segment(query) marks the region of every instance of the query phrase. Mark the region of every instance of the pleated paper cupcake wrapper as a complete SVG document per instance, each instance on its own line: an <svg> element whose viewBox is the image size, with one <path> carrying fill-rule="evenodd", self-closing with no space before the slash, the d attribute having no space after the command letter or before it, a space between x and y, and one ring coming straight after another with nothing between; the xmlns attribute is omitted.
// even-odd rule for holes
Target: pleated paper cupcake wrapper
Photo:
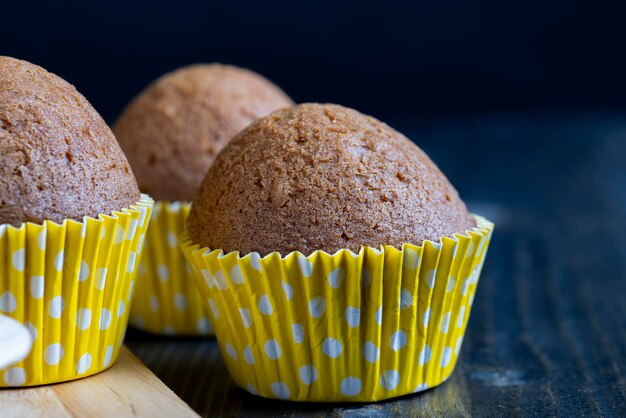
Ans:
<svg viewBox="0 0 626 418"><path fill-rule="evenodd" d="M420 391L440 384L450 376L457 360L476 287L494 224L476 215L477 226L465 234L443 239L438 243L427 241L421 246L405 244L401 250L388 246L378 248L364 247L358 255L343 249L332 256L319 250L307 257L296 251L282 258L277 252L262 258L256 252L242 256L237 252L225 254L195 245L187 238L180 245L194 270L203 299L207 303L223 357L235 383L250 393L268 398L286 399L294 401L361 402L377 401Z"/></svg>
<svg viewBox="0 0 626 418"><path fill-rule="evenodd" d="M186 202L174 202L158 201L155 205L146 238L144 253L140 263L135 295L131 309L130 323L133 327L156 334L175 335L213 335L213 330L209 321L205 305L202 301L190 268L179 246L179 236L184 230L191 204Z"/></svg>
<svg viewBox="0 0 626 418"><path fill-rule="evenodd" d="M134 280L153 203L149 196L143 195L138 203L109 215L100 215L98 219L86 217L82 222L66 220L62 225L47 220L41 225L26 222L17 228L9 225L0 225L0 312L17 320L29 329L33 342L32 351L24 360L0 371L0 386L26 386L46 384L70 380L95 374L111 366L117 358L125 334Z"/></svg>

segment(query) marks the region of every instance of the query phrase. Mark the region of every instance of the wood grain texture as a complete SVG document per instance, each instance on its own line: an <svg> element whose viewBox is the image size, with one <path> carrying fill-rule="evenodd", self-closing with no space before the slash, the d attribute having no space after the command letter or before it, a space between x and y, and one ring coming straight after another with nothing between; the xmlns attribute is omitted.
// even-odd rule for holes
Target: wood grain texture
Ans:
<svg viewBox="0 0 626 418"><path fill-rule="evenodd" d="M156 374L202 416L384 417L401 416L501 416L618 417L626 415L626 232L626 114L546 113L530 115L503 114L430 121L426 120L390 123L418 142L448 176L472 210L495 222L496 228L478 289L459 363L447 384L414 396L368 405L299 404L271 401L252 396L233 386L214 340L166 340L131 331L127 344Z"/></svg>
<svg viewBox="0 0 626 418"><path fill-rule="evenodd" d="M131 353L124 347L116 364L108 370L88 378L53 385L20 389L0 389L0 415L7 418L16 417L114 417L118 418L133 417L156 417L160 416L177 417L198 417L195 413L169 389Z"/></svg>

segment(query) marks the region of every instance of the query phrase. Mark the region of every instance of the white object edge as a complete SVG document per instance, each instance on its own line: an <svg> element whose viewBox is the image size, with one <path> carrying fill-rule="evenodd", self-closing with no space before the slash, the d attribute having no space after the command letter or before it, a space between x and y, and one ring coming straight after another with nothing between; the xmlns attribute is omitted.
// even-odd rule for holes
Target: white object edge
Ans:
<svg viewBox="0 0 626 418"><path fill-rule="evenodd" d="M32 346L32 338L28 329L17 321L4 315L0 315L0 369L3 369L22 360L30 353Z"/></svg>

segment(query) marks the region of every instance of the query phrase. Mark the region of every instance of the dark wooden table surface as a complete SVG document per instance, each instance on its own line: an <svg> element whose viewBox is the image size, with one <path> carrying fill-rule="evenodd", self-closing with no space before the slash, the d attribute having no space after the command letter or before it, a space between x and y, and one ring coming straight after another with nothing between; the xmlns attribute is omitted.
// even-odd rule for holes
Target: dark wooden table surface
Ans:
<svg viewBox="0 0 626 418"><path fill-rule="evenodd" d="M423 147L449 177L473 211L494 220L496 228L477 293L459 363L449 382L427 392L377 404L304 404L270 401L252 396L233 386L214 340L165 339L130 330L126 343L157 375L202 416L564 416L626 416L626 112L567 113L497 114L485 116L412 121L400 120L391 123Z"/></svg>

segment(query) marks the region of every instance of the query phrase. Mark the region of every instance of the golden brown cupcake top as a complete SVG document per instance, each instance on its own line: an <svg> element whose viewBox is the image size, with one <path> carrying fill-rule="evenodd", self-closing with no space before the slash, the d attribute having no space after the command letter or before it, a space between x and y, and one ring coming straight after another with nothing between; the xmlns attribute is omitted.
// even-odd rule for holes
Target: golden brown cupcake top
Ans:
<svg viewBox="0 0 626 418"><path fill-rule="evenodd" d="M134 170L141 190L160 200L192 200L209 167L220 150L234 135L253 121L278 109L290 106L294 103L283 91L263 77L249 70L217 64L204 64L181 68L158 79L134 99L124 111L114 127L114 131Z"/></svg>
<svg viewBox="0 0 626 418"><path fill-rule="evenodd" d="M18 225L24 222L40 223L47 219L60 223L67 219L81 220L86 216L94 217L127 207L137 202L140 196L136 181L124 155L108 126L85 98L69 83L38 66L15 58L0 56L0 224L7 223Z"/></svg>
<svg viewBox="0 0 626 418"><path fill-rule="evenodd" d="M425 240L439 241L442 237L465 232L475 225L458 193L436 166L420 149L404 136L378 120L339 105L303 104L271 114L255 122L237 135L218 156L209 170L193 203L188 223L189 234L194 242L204 247L247 253L255 251L264 255L276 251L283 255L296 250L308 255L318 249L331 253L343 248L358 252L361 246L378 247L383 244L399 247L404 243L420 244Z"/></svg>

